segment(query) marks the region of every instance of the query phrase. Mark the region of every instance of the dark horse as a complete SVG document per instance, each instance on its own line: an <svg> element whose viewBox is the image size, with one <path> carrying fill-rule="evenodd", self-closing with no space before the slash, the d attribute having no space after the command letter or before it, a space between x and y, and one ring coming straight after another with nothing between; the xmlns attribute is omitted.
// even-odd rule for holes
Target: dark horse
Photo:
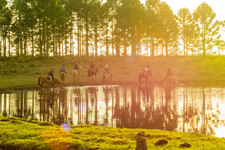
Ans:
<svg viewBox="0 0 225 150"><path fill-rule="evenodd" d="M144 78L147 84L148 80L148 78L151 74L152 70L151 68L146 68L146 71L145 72L143 71L139 73L138 77L138 81L141 83L142 78Z"/></svg>
<svg viewBox="0 0 225 150"><path fill-rule="evenodd" d="M65 82L66 74L64 71L61 71L59 74L62 82L64 83Z"/></svg>
<svg viewBox="0 0 225 150"><path fill-rule="evenodd" d="M52 82L50 81L48 77L39 77L38 80L38 86L39 84L42 89L43 85L43 84L47 84L54 88L55 85L60 85L58 86L62 87L62 83L58 80L54 78L53 80L52 78Z"/></svg>
<svg viewBox="0 0 225 150"><path fill-rule="evenodd" d="M93 80L96 79L96 76L98 72L98 68L93 69L95 68L89 68L88 73L88 75L89 79Z"/></svg>

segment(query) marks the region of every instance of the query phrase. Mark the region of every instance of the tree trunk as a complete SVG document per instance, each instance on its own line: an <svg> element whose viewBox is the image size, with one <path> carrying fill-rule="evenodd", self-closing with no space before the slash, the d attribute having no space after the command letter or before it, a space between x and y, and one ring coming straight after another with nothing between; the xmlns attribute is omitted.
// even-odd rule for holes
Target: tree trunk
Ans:
<svg viewBox="0 0 225 150"><path fill-rule="evenodd" d="M168 55L168 44L169 43L165 42L166 54L167 57Z"/></svg>
<svg viewBox="0 0 225 150"><path fill-rule="evenodd" d="M33 28L31 32L32 32L32 37L30 38L32 38L31 40L32 44L31 42L32 46L32 55L34 58L34 33Z"/></svg>
<svg viewBox="0 0 225 150"><path fill-rule="evenodd" d="M39 40L40 44L39 42L39 47L40 53L39 51L40 56L43 56L42 51L42 35L41 26L41 22L39 18Z"/></svg>
<svg viewBox="0 0 225 150"><path fill-rule="evenodd" d="M112 47L112 54L114 57L114 33L113 35L114 31L114 22L112 20L112 35L111 39Z"/></svg>
<svg viewBox="0 0 225 150"><path fill-rule="evenodd" d="M4 57L6 57L6 38L7 37L3 36L3 45Z"/></svg>
<svg viewBox="0 0 225 150"><path fill-rule="evenodd" d="M95 55L97 58L98 54L98 49L97 42L98 44L97 33L97 25L95 25Z"/></svg>
<svg viewBox="0 0 225 150"><path fill-rule="evenodd" d="M203 56L205 56L205 21L203 24Z"/></svg>
<svg viewBox="0 0 225 150"><path fill-rule="evenodd" d="M8 41L8 55L10 58L11 52L11 44L10 46L11 42L11 35L9 30Z"/></svg>
<svg viewBox="0 0 225 150"><path fill-rule="evenodd" d="M44 56L46 56L46 32L47 28L45 27L45 23L43 23L43 37L42 35L43 46Z"/></svg>
<svg viewBox="0 0 225 150"><path fill-rule="evenodd" d="M46 55L48 58L49 54L49 31L47 29L47 40L46 51Z"/></svg>
<svg viewBox="0 0 225 150"><path fill-rule="evenodd" d="M1 58L2 48L2 37L0 35L0 56Z"/></svg>
<svg viewBox="0 0 225 150"><path fill-rule="evenodd" d="M58 47L59 49L58 56L61 56L61 51L60 49L61 45L61 41L60 43L61 39L59 34Z"/></svg>
<svg viewBox="0 0 225 150"><path fill-rule="evenodd" d="M145 137L138 137L136 140L136 150L147 150L147 146L146 139Z"/></svg>
<svg viewBox="0 0 225 150"><path fill-rule="evenodd" d="M155 48L154 37L152 37L152 41L150 42L152 42L151 47L151 56L155 56Z"/></svg>
<svg viewBox="0 0 225 150"><path fill-rule="evenodd" d="M67 36L65 35L64 43L65 51L65 56L67 56L67 52L68 54L67 49Z"/></svg>
<svg viewBox="0 0 225 150"><path fill-rule="evenodd" d="M80 34L80 29L81 31L80 26L80 20L78 20L77 23L77 55L80 56L81 55L80 52L81 54L80 49L81 51L80 46L80 39L81 41Z"/></svg>
<svg viewBox="0 0 225 150"><path fill-rule="evenodd" d="M136 33L135 27L132 27L132 31L131 36L132 39L131 44L132 56L136 56L136 44L137 46L136 37L135 33L136 35L135 31Z"/></svg>
<svg viewBox="0 0 225 150"><path fill-rule="evenodd" d="M56 56L55 47L55 37L54 28L53 30L53 56Z"/></svg>
<svg viewBox="0 0 225 150"><path fill-rule="evenodd" d="M23 41L24 39L23 43L24 41L23 45L23 50L24 48L23 52L25 57L27 54L27 38L25 28L23 26L23 33L22 31L23 35Z"/></svg>
<svg viewBox="0 0 225 150"><path fill-rule="evenodd" d="M86 19L86 56L89 56L89 48L88 50L89 46L89 42L88 44L89 40L89 30L88 21Z"/></svg>
<svg viewBox="0 0 225 150"><path fill-rule="evenodd" d="M24 54L23 53L23 49L22 40L22 27L21 14L21 9L20 11L21 5L20 7L21 3L21 0L19 0L19 14L18 12L19 18L19 41L20 45L19 43L20 47L20 55Z"/></svg>

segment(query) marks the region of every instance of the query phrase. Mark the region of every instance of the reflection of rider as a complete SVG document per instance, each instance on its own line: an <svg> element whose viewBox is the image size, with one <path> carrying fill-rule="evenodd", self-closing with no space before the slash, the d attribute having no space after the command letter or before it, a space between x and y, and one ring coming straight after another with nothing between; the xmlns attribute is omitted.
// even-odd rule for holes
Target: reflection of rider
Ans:
<svg viewBox="0 0 225 150"><path fill-rule="evenodd" d="M54 73L53 75L54 70L52 68L48 74L48 76L51 82L54 78Z"/></svg>
<svg viewBox="0 0 225 150"><path fill-rule="evenodd" d="M74 68L74 70L77 70L80 75L80 68L77 63L75 63Z"/></svg>
<svg viewBox="0 0 225 150"><path fill-rule="evenodd" d="M65 68L65 64L63 64L60 69L60 73L63 72L65 72L66 74Z"/></svg>

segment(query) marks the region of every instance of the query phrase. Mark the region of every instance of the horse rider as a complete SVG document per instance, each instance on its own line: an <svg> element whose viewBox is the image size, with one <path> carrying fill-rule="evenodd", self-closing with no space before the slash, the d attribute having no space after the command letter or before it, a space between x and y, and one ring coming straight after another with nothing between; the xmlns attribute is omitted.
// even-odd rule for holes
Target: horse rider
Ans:
<svg viewBox="0 0 225 150"><path fill-rule="evenodd" d="M113 74L109 69L108 64L106 64L104 70L106 72Z"/></svg>
<svg viewBox="0 0 225 150"><path fill-rule="evenodd" d="M96 73L97 70L93 61L92 61L90 65L90 69L93 69Z"/></svg>
<svg viewBox="0 0 225 150"><path fill-rule="evenodd" d="M105 78L105 73L111 73L112 76L113 74L109 69L108 64L106 64L104 69L103 78L103 83Z"/></svg>
<svg viewBox="0 0 225 150"><path fill-rule="evenodd" d="M165 77L170 77L172 73L170 68L168 68L166 74L165 72Z"/></svg>
<svg viewBox="0 0 225 150"><path fill-rule="evenodd" d="M53 71L54 73L53 67L48 74L48 76L51 82L52 82L53 78L54 80L54 76Z"/></svg>
<svg viewBox="0 0 225 150"><path fill-rule="evenodd" d="M60 69L60 72L58 73L65 72L66 74L65 68L65 64L63 64Z"/></svg>
<svg viewBox="0 0 225 150"><path fill-rule="evenodd" d="M151 68L149 63L148 63L143 67L142 72L144 73L152 75L151 74Z"/></svg>
<svg viewBox="0 0 225 150"><path fill-rule="evenodd" d="M80 68L77 63L75 63L74 68L74 70L77 70L80 75Z"/></svg>

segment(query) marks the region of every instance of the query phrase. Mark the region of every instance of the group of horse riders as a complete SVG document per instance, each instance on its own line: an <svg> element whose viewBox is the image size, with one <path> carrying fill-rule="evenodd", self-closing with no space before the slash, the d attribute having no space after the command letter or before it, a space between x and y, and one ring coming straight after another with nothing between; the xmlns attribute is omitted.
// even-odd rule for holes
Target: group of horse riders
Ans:
<svg viewBox="0 0 225 150"><path fill-rule="evenodd" d="M163 76L163 81L165 85L166 81L167 83L172 84L169 82L175 82L175 84L178 84L178 80L176 78L172 73L170 68L168 68L166 72ZM141 78L145 78L147 83L148 79L148 76L151 75L152 69L153 68L151 68L149 63L147 63L143 68L141 73L139 75L139 82L141 82ZM103 82L105 82L105 81L107 74L110 74L112 77L113 73L109 70L108 64L106 64L104 68L103 78ZM88 71L88 77L90 73L90 72L94 72L94 74L95 76L98 71L98 70L95 66L94 62L92 61L90 65L90 67ZM48 76L50 80L51 82L53 78L54 80L54 73L53 75L54 70L52 68L48 74ZM77 63L75 63L73 69L77 71L78 73L79 75L80 73L81 68L79 67ZM60 72L58 73L65 72L66 74L66 69L65 64L63 64L60 69Z"/></svg>
<svg viewBox="0 0 225 150"><path fill-rule="evenodd" d="M149 63L148 63L142 68L142 72L145 74L151 75L152 68L151 68ZM165 77L169 77L173 74L172 73L170 68L169 67L164 75Z"/></svg>
<svg viewBox="0 0 225 150"><path fill-rule="evenodd" d="M173 73L172 73L170 68L168 68L166 72L163 75L163 82L164 86L169 86L169 87L173 86L177 86L179 83L176 77L176 75L175 77ZM145 78L145 81L148 82L148 76L151 75L152 71L152 68L151 68L149 63L147 63L142 69L141 73L139 73L138 78L138 79L141 84L141 79L144 78Z"/></svg>
<svg viewBox="0 0 225 150"><path fill-rule="evenodd" d="M108 64L106 64L104 69L103 78L103 83L105 79L105 74L108 73L110 73L112 76L113 74L109 69ZM54 70L53 68L49 71L48 76L48 77L51 82L53 78L54 80L54 73L53 75ZM92 68L95 73L99 70L95 67L95 66L94 62L92 61L90 65L90 71ZM72 69L76 70L80 75L81 66L80 68L76 62L74 65L74 68ZM63 64L60 69L59 73L63 72L66 73L66 69L65 64Z"/></svg>

